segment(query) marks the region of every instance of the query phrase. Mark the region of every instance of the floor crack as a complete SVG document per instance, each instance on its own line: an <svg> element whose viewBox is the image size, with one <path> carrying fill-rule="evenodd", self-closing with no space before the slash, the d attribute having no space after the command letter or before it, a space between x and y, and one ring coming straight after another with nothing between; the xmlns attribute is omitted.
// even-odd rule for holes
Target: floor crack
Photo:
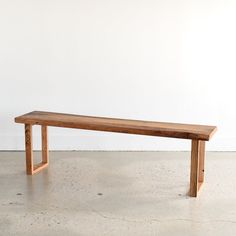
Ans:
<svg viewBox="0 0 236 236"><path fill-rule="evenodd" d="M129 219L122 217L116 217L108 216L94 209L90 209L92 212L98 215L103 218L111 220L116 220L128 222L135 223L155 222L160 223L170 222L179 221L185 221L194 223L199 224L219 223L229 223L236 224L236 221L230 220L211 220L201 221L189 219L182 218L170 219L162 220L154 218L149 219L145 220Z"/></svg>

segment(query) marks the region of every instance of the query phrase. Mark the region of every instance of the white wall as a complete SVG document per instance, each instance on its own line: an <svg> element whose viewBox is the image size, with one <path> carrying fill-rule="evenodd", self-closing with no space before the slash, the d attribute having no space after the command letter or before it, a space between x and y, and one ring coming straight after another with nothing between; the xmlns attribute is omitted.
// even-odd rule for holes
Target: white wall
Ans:
<svg viewBox="0 0 236 236"><path fill-rule="evenodd" d="M24 149L23 126L14 123L13 117L34 110L42 110L91 115L162 121L195 123L217 125L219 130L208 146L208 150L236 150L236 95L235 91L236 69L236 0L230 0L115 0L73 0L0 0L0 149ZM189 150L190 141L76 130L50 128L50 149L95 149L118 150ZM36 128L36 148L38 148L38 132Z"/></svg>

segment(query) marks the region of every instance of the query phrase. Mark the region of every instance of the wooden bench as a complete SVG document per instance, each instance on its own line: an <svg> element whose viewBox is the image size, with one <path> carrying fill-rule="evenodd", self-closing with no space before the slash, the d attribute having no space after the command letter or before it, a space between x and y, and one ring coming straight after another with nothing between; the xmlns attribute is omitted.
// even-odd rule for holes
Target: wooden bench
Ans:
<svg viewBox="0 0 236 236"><path fill-rule="evenodd" d="M141 121L137 120L118 119L86 116L38 111L34 111L15 118L15 122L25 124L25 137L26 159L26 171L28 175L32 175L46 167L49 162L48 142L47 127L49 126L71 128L90 130L114 132L133 134L157 136L173 138L190 139L192 140L190 181L190 187L189 196L196 197L201 185L204 181L204 170L205 148L205 141L209 141L217 129L215 126L210 126L186 124L182 124L158 122ZM40 125L42 134L42 163L35 165L33 163L32 127L32 125Z"/></svg>

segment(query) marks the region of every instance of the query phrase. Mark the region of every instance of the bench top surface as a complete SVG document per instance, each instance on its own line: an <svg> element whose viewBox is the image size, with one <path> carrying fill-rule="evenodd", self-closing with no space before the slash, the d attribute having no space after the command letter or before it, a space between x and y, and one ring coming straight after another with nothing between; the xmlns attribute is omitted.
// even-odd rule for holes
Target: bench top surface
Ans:
<svg viewBox="0 0 236 236"><path fill-rule="evenodd" d="M34 111L15 118L15 122L20 123L29 124L36 125L34 124L41 125L83 129L90 130L105 131L125 133L145 135L168 137L176 138L205 140L208 141L216 131L216 126L197 125L191 124L184 124L172 123L160 122L146 121L136 120L120 119L100 117L85 116L79 115L68 114L49 112L38 111Z"/></svg>

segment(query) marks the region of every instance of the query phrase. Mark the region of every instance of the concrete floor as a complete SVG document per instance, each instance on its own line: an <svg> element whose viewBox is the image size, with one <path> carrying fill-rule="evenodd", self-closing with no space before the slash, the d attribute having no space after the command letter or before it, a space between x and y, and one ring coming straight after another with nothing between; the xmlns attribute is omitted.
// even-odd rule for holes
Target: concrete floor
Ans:
<svg viewBox="0 0 236 236"><path fill-rule="evenodd" d="M189 175L190 153L186 152L50 152L50 168L33 176L25 176L24 152L0 152L0 236L16 235L69 236L73 235L104 236L152 235L163 236L198 236L236 235L236 153L207 153L206 166L206 181L198 198L191 198L186 195L189 187Z"/></svg>

